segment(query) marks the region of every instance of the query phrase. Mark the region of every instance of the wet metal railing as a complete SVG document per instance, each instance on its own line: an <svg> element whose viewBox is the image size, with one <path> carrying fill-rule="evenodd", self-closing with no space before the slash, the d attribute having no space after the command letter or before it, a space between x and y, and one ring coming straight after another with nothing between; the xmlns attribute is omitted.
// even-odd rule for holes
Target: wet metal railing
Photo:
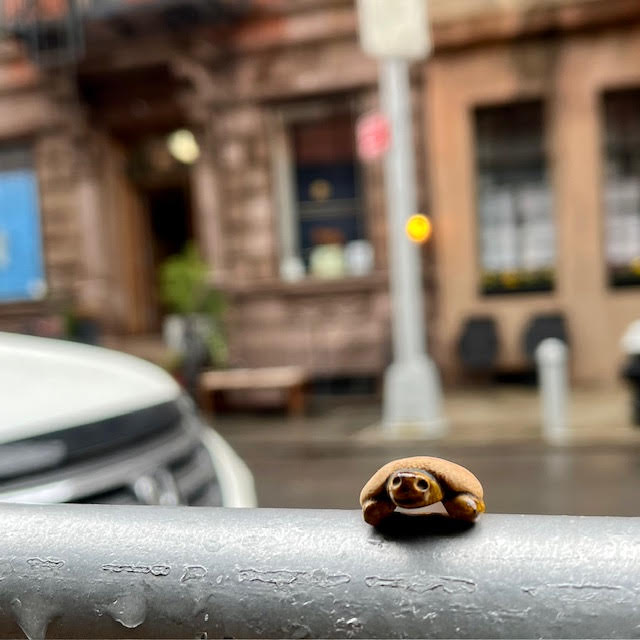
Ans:
<svg viewBox="0 0 640 640"><path fill-rule="evenodd" d="M1 505L0 510L0 638L66 637L243 638L363 637L552 638L636 637L640 631L640 518L623 518L484 515L475 526L460 525L439 515L422 518L396 517L379 533L364 523L358 511L136 507L77 505Z"/></svg>

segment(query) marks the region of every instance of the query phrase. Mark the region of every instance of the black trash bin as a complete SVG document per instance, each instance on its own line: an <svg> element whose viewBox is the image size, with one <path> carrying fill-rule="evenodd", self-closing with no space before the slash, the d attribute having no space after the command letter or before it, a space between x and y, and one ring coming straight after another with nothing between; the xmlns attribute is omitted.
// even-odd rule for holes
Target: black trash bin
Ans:
<svg viewBox="0 0 640 640"><path fill-rule="evenodd" d="M495 320L489 316L472 316L465 321L458 339L458 354L465 369L471 373L492 373L495 368L498 351L498 338Z"/></svg>
<svg viewBox="0 0 640 640"><path fill-rule="evenodd" d="M623 377L629 382L632 392L632 418L633 422L636 426L640 426L640 354L631 354L622 372Z"/></svg>
<svg viewBox="0 0 640 640"><path fill-rule="evenodd" d="M630 386L632 394L632 420L635 425L640 426L640 319L629 325L622 339L622 347L627 355L627 360L625 365L622 370L622 377L627 380Z"/></svg>
<svg viewBox="0 0 640 640"><path fill-rule="evenodd" d="M550 313L548 314L537 314L531 318L524 331L523 336L523 348L527 359L530 364L535 365L535 353L538 346L542 341L548 338L556 338L569 345L569 338L564 316L560 313Z"/></svg>

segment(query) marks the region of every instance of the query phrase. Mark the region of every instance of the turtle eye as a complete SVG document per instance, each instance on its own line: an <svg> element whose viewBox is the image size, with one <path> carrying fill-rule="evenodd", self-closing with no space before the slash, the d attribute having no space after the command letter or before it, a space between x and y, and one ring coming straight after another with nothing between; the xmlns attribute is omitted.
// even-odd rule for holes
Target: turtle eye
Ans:
<svg viewBox="0 0 640 640"><path fill-rule="evenodd" d="M391 483L392 487L396 488L400 486L402 481L400 477L399 476L395 476L392 481Z"/></svg>
<svg viewBox="0 0 640 640"><path fill-rule="evenodd" d="M429 487L428 483L425 479L421 478L417 480L416 485L417 488L422 491L426 491Z"/></svg>

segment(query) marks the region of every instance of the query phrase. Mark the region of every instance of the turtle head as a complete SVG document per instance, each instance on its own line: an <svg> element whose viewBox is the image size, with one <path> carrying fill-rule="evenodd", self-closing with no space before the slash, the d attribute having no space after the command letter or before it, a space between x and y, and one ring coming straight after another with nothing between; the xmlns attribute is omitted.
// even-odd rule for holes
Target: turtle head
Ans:
<svg viewBox="0 0 640 640"><path fill-rule="evenodd" d="M429 473L421 470L411 469L401 469L391 474L387 481L387 493L394 504L399 507L408 509L424 507L440 501L443 497L443 493L437 480Z"/></svg>

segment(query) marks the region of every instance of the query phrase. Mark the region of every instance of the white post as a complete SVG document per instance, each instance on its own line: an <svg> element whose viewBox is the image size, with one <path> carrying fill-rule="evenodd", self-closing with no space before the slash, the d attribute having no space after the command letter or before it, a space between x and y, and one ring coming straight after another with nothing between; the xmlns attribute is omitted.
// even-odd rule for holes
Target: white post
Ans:
<svg viewBox="0 0 640 640"><path fill-rule="evenodd" d="M568 435L568 423L567 416L568 394L567 349L565 343L555 338L547 338L538 345L535 352L535 358L537 363L542 414L543 435L546 440L555 444L566 442Z"/></svg>
<svg viewBox="0 0 640 640"><path fill-rule="evenodd" d="M426 353L426 332L425 309L418 247L410 241L406 234L405 227L408 218L416 212L416 194L408 63L406 59L392 58L381 61L380 87L383 109L390 122L391 144L385 158L385 188L389 229L390 283L392 303L392 326L394 361L385 373L383 403L383 425L388 434L393 435L406 428L419 431L423 436L436 437L443 435L446 426L442 417L441 389L438 373L435 366Z"/></svg>

